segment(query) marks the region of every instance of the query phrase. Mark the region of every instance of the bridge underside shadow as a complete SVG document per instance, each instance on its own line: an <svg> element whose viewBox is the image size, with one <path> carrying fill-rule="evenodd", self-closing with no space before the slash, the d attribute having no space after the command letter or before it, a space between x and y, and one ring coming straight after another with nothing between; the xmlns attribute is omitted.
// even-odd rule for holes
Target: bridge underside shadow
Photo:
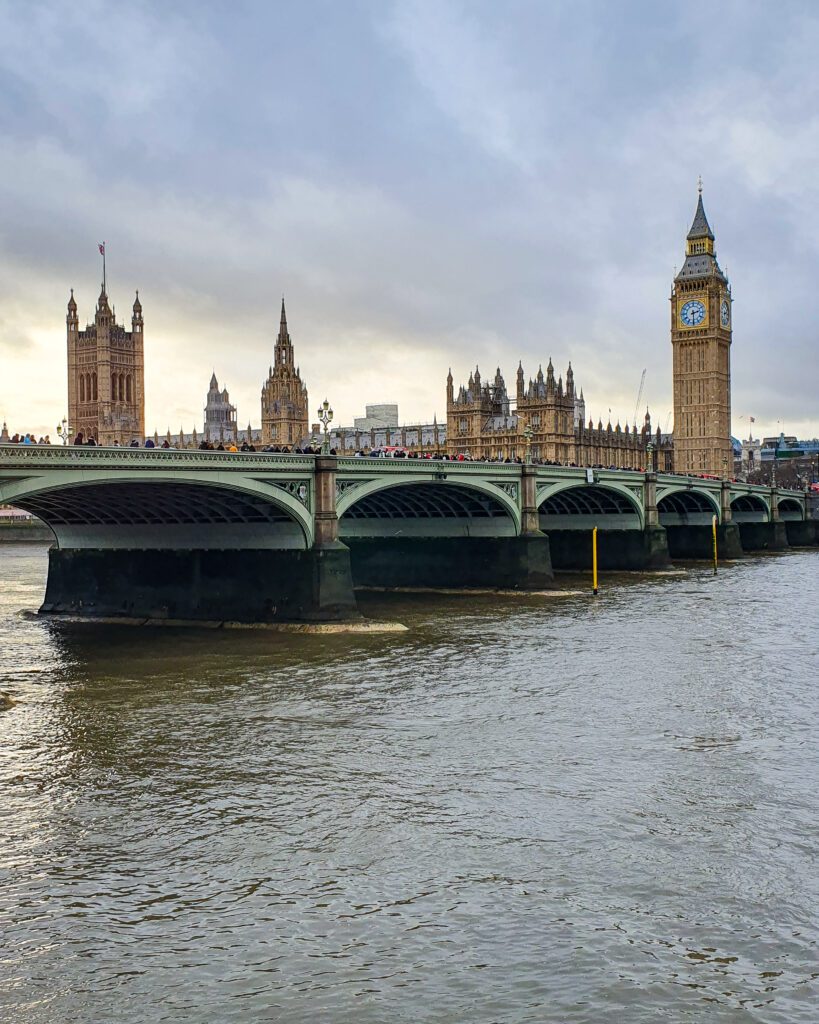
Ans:
<svg viewBox="0 0 819 1024"><path fill-rule="evenodd" d="M342 545L323 549L310 548L304 528L286 507L262 496L225 487L185 484L115 483L66 487L22 497L16 503L44 520L56 535L57 547L51 549L43 613L106 617L258 622L332 620L358 617L349 570L349 555Z"/></svg>
<svg viewBox="0 0 819 1024"><path fill-rule="evenodd" d="M646 570L662 568L670 564L664 529L656 527L643 528L640 515L634 503L621 492L599 486L586 485L565 489L542 501L539 510L540 529L549 536L552 561L556 570L589 570L592 565L592 530L598 528L598 565L601 570Z"/></svg>
<svg viewBox="0 0 819 1024"><path fill-rule="evenodd" d="M685 560L713 560L713 516L719 513L718 505L703 493L687 490L681 490L665 496L658 500L659 521L666 531L670 556L674 559ZM717 541L718 559L736 559L742 557L743 551L739 529L734 523L717 523Z"/></svg>
<svg viewBox="0 0 819 1024"><path fill-rule="evenodd" d="M339 519L339 537L349 548L354 586L363 587L480 588L500 589L544 589L554 584L548 538L539 533L521 535L515 520L503 502L484 491L464 485L420 483L409 485L394 485L358 499Z"/></svg>

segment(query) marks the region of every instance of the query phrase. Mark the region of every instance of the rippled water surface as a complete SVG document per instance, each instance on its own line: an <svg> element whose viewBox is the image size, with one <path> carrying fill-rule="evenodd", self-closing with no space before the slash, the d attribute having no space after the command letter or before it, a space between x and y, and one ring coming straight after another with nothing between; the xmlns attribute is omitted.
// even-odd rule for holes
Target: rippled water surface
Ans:
<svg viewBox="0 0 819 1024"><path fill-rule="evenodd" d="M819 550L750 559L713 575L697 566L678 576L603 578L603 591L552 598L369 595L367 613L408 624L406 634L321 636L55 625L20 617L42 599L46 563L42 547L0 548L0 686L18 702L0 714L0 1019L25 1024L64 1022L475 1022L807 1022L819 1021L818 884Z"/></svg>

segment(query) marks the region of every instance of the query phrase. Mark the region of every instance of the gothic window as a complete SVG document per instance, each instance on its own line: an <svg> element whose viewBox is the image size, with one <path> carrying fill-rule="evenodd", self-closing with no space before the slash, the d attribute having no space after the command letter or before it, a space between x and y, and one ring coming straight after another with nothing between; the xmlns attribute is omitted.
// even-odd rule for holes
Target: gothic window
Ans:
<svg viewBox="0 0 819 1024"><path fill-rule="evenodd" d="M92 374L92 400L96 401L98 397L98 385L97 374L96 372Z"/></svg>
<svg viewBox="0 0 819 1024"><path fill-rule="evenodd" d="M112 401L117 401L118 383L118 379L116 374L111 374L111 395Z"/></svg>
<svg viewBox="0 0 819 1024"><path fill-rule="evenodd" d="M86 401L90 402L92 399L92 379L90 374L86 374Z"/></svg>
<svg viewBox="0 0 819 1024"><path fill-rule="evenodd" d="M132 399L132 380L131 375L126 375L125 386L126 401L131 403Z"/></svg>
<svg viewBox="0 0 819 1024"><path fill-rule="evenodd" d="M120 401L124 401L125 395L124 375L120 374L118 380L118 395Z"/></svg>
<svg viewBox="0 0 819 1024"><path fill-rule="evenodd" d="M79 391L80 393L79 398L80 402L85 402L85 380L84 375L80 375L79 382Z"/></svg>

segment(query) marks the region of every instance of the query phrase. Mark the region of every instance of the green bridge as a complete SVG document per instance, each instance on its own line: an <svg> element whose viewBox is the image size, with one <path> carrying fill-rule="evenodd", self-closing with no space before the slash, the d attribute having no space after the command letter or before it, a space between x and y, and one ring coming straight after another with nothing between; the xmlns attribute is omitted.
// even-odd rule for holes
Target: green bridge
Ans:
<svg viewBox="0 0 819 1024"><path fill-rule="evenodd" d="M712 557L712 517L717 517L719 557L736 559L748 551L817 543L816 522L809 517L805 493L702 478L624 471L512 464L168 450L2 446L0 450L0 503L13 505L37 515L54 533L43 612L111 616L253 621L345 619L356 616L355 586L546 588L553 584L555 569L585 569L591 562L590 530L598 526L601 569L648 569L666 567L672 559Z"/></svg>

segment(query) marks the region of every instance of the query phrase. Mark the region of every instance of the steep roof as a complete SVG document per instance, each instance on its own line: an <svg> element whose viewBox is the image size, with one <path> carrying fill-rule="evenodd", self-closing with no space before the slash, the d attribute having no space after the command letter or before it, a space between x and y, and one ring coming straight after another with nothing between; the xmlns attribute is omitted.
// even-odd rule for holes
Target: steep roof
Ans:
<svg viewBox="0 0 819 1024"><path fill-rule="evenodd" d="M694 219L687 236L688 240L703 238L708 238L713 241L715 237L708 222L704 209L702 198L702 194L700 192Z"/></svg>

